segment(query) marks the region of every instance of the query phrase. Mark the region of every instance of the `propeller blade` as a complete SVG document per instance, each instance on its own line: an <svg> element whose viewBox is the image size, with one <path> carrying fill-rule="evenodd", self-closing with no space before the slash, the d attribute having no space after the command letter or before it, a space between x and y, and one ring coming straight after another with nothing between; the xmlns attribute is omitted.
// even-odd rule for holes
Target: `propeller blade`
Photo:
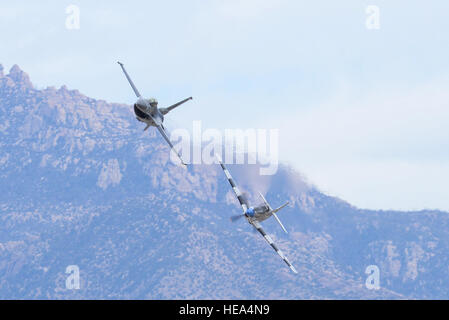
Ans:
<svg viewBox="0 0 449 320"><path fill-rule="evenodd" d="M247 192L242 192L242 197L245 203L249 208L249 200L248 202L249 196Z"/></svg>
<svg viewBox="0 0 449 320"><path fill-rule="evenodd" d="M245 216L244 214L241 214L237 215L231 216L230 220L232 221L230 222L234 222Z"/></svg>

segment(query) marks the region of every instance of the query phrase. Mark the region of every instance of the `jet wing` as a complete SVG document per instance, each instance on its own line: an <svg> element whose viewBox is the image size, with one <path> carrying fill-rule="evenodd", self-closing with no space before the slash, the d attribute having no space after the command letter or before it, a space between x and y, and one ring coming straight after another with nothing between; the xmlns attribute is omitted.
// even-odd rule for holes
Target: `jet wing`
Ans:
<svg viewBox="0 0 449 320"><path fill-rule="evenodd" d="M140 98L141 96L139 92L131 79L126 70L124 67L124 64L118 61L118 63L121 67L128 81L137 97Z"/></svg>
<svg viewBox="0 0 449 320"><path fill-rule="evenodd" d="M169 112L177 107L182 104L190 100L192 100L192 97L190 97L188 98L183 100L170 106L166 108L161 108L159 109L162 114L165 115Z"/></svg>
<svg viewBox="0 0 449 320"><path fill-rule="evenodd" d="M175 150L173 145L167 135L162 125L157 125L156 127L159 131L165 140L166 140L170 147L176 154L181 161L181 162L185 167L186 165L183 160L180 154Z"/></svg>
<svg viewBox="0 0 449 320"><path fill-rule="evenodd" d="M297 273L297 271L280 249L275 244L270 236L266 234L266 233L261 226L259 222L255 221L250 222L254 227L264 238L268 243L277 253L284 261L294 273Z"/></svg>
<svg viewBox="0 0 449 320"><path fill-rule="evenodd" d="M236 185L231 175L227 169L218 156L216 156L217 159L229 182L242 208L245 214L248 208L248 204L239 189Z"/></svg>

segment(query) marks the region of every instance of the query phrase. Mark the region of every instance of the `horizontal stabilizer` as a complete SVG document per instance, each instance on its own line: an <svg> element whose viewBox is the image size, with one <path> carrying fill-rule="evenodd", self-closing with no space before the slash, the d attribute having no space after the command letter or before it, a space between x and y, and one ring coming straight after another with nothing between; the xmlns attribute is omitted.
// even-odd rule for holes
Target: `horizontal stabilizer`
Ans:
<svg viewBox="0 0 449 320"><path fill-rule="evenodd" d="M282 209L290 203L288 202L287 202L283 205L273 210L272 208L263 195L259 192L260 197L262 198L264 202L267 206L272 214L275 218L281 227L284 231L285 233L289 233L287 231L276 214L278 211Z"/></svg>
<svg viewBox="0 0 449 320"><path fill-rule="evenodd" d="M289 204L289 202L286 202L286 203L279 207L273 210L272 211L273 214L277 213L279 211Z"/></svg>

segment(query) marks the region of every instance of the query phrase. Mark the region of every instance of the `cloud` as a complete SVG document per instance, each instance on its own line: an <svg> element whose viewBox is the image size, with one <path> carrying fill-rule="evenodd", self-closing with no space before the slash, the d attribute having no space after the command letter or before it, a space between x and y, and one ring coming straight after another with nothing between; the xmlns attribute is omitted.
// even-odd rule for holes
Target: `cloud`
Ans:
<svg viewBox="0 0 449 320"><path fill-rule="evenodd" d="M337 96L329 99L325 102L306 109L300 109L287 117L281 116L275 121L280 128L281 143L280 160L286 160L300 170L319 187L331 194L336 195L356 205L368 208L388 208L403 209L436 208L449 210L449 204L446 200L449 195L449 129L449 78L443 78L423 85L396 92L387 89L361 94L347 88Z"/></svg>
<svg viewBox="0 0 449 320"><path fill-rule="evenodd" d="M413 174L397 169L405 162L421 173L439 167L444 171L449 149L447 145L447 83L449 46L446 45L449 3L445 1L435 1L430 4L403 0L378 2L380 10L380 31L368 31L365 27L366 5L357 0L341 2L319 1L312 2L263 0L221 1L127 2L123 4L104 2L74 1L80 8L81 28L77 32L65 29L66 4L55 5L54 0L25 5L18 2L0 5L0 35L6 45L2 47L2 62L6 67L18 63L38 88L63 84L95 98L132 103L134 96L115 61L122 59L140 91L148 95L158 97L161 105L168 105L188 96L194 96L194 103L178 110L167 119L167 125L190 128L192 121L202 119L206 128L281 128L285 133L281 158L293 164L320 187L357 204L376 207L383 203L392 207L407 208L406 200L393 200L389 191L399 199L400 186L377 188L371 202L362 202L363 194L350 193L354 185L361 190L370 184L379 185L396 171L403 175L409 192L425 190L405 179ZM423 197L422 204L442 204L438 189ZM386 173L372 177L366 176L373 166L381 163ZM444 186L441 178L435 177L432 186ZM415 179L428 182L420 173ZM351 166L360 170L349 171Z"/></svg>

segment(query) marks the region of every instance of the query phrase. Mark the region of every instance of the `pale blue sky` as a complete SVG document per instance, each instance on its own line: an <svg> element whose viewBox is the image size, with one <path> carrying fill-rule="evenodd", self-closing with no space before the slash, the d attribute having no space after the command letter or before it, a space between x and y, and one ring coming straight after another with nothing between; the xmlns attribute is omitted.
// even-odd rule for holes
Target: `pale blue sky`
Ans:
<svg viewBox="0 0 449 320"><path fill-rule="evenodd" d="M39 87L66 85L87 95L113 102L133 103L134 96L115 61L122 60L141 92L158 98L162 106L192 95L195 99L169 116L167 126L191 128L193 120L201 119L206 128L279 128L281 137L280 159L291 164L321 189L361 207L407 209L436 208L449 210L449 80L448 1L306 1L233 0L223 1L129 1L112 4L108 1L8 1L0 0L1 63L8 69L15 63L30 74L32 82ZM66 30L66 7L72 3L80 7L80 30ZM377 5L380 10L380 30L368 30L365 26L367 5Z"/></svg>

